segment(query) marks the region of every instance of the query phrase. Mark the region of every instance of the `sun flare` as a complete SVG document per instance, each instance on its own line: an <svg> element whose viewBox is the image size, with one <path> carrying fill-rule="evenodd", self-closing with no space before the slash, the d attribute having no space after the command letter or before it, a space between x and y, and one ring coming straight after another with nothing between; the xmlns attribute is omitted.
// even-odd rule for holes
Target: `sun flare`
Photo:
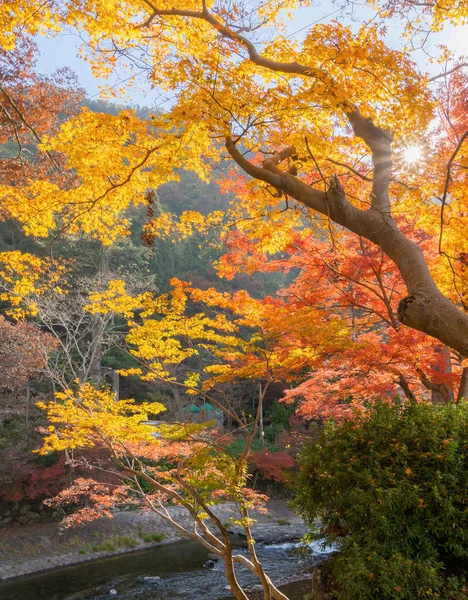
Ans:
<svg viewBox="0 0 468 600"><path fill-rule="evenodd" d="M422 160L423 156L423 151L421 147L416 145L412 145L406 147L403 151L403 161L408 164L414 164Z"/></svg>

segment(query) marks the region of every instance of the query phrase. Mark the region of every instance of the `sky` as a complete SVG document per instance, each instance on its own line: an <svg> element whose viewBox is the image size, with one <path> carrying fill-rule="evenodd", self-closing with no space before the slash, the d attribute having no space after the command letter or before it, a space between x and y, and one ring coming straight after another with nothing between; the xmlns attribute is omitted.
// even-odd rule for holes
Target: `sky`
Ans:
<svg viewBox="0 0 468 600"><path fill-rule="evenodd" d="M73 70L77 76L80 84L86 91L89 98L98 98L100 93L100 86L105 87L114 86L120 81L115 76L109 80L97 80L93 75L89 64L78 56L78 51L82 41L74 32L60 34L56 37L47 38L38 35L37 41L41 55L38 62L38 71L44 74L51 74L58 68L67 66ZM306 34L308 26L316 22L327 22L338 16L339 9L328 0L316 2L313 6L298 10L295 19L291 21L288 28L289 34L296 39L302 40ZM142 90L132 90L132 102L141 106L153 106L166 98L150 88L144 89L144 78L142 75L138 81ZM122 79L126 78L123 73Z"/></svg>
<svg viewBox="0 0 468 600"><path fill-rule="evenodd" d="M100 87L115 87L119 82L119 78L114 76L108 80L96 79L93 75L89 64L78 56L78 51L82 40L73 32L59 34L57 37L49 38L39 36L37 40L41 55L38 62L38 71L44 74L52 74L57 68L70 67L77 75L80 86L84 88L89 99L96 99L100 97ZM294 19L289 22L288 29L289 35L293 38L301 41L306 34L309 26L317 22L325 23L335 19L342 19L340 11L331 0L323 0L308 7L300 9L296 12ZM170 101L170 96L148 86L143 75L137 79L138 85L132 89L130 98L122 101L126 104L132 104L142 107L149 107L162 106ZM433 38L433 43L443 43L456 51L458 55L468 55L468 25L463 28L456 28L448 27L444 32ZM396 25L387 33L387 42L390 46L398 47L399 41L399 31ZM431 69L432 75L441 72L441 65L433 65ZM421 54L418 60L427 64L426 57ZM127 73L121 75L120 80L129 77ZM344 18L345 23L349 23L350 19ZM367 15L373 14L368 10Z"/></svg>

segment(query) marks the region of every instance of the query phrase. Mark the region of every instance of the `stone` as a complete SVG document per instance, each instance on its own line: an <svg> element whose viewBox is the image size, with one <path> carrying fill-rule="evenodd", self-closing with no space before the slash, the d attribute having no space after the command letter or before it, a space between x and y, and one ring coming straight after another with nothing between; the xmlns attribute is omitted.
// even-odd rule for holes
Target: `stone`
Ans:
<svg viewBox="0 0 468 600"><path fill-rule="evenodd" d="M32 521L36 521L40 519L41 518L39 514L33 511L28 511L25 516L30 520Z"/></svg>
<svg viewBox="0 0 468 600"><path fill-rule="evenodd" d="M31 505L27 504L20 506L19 512L21 515L25 515L25 514L32 509Z"/></svg>
<svg viewBox="0 0 468 600"><path fill-rule="evenodd" d="M12 520L13 519L9 516L5 516L1 521L1 524L4 525L5 525L9 524Z"/></svg>
<svg viewBox="0 0 468 600"><path fill-rule="evenodd" d="M110 595L114 596L118 594L117 590L113 589L110 589L109 591L109 595Z"/></svg>
<svg viewBox="0 0 468 600"><path fill-rule="evenodd" d="M10 510L6 510L3 514L4 517L9 517L12 513L12 511Z"/></svg>
<svg viewBox="0 0 468 600"><path fill-rule="evenodd" d="M161 580L162 579L158 576L143 576L145 577L140 577L136 580L147 585L159 585Z"/></svg>
<svg viewBox="0 0 468 600"><path fill-rule="evenodd" d="M24 515L19 515L16 520L21 524L23 525L27 523L28 523L28 518Z"/></svg>
<svg viewBox="0 0 468 600"><path fill-rule="evenodd" d="M204 568L210 570L214 570L215 566L215 561L210 559L211 560L207 560L203 565Z"/></svg>

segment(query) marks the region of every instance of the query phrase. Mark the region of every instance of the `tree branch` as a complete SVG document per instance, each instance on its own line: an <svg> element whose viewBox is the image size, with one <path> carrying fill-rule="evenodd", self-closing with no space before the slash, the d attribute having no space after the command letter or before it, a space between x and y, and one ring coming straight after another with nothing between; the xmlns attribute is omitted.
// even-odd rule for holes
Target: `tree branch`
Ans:
<svg viewBox="0 0 468 600"><path fill-rule="evenodd" d="M447 169L446 178L445 182L444 189L441 201L440 224L440 228L439 241L438 248L439 254L442 254L442 243L444 220L444 210L447 198L450 182L452 165L462 146L464 141L468 136L468 130L464 132L464 133L459 140L458 143L447 164Z"/></svg>
<svg viewBox="0 0 468 600"><path fill-rule="evenodd" d="M35 129L26 119L22 113L20 109L16 103L0 83L0 90L14 110L18 116L21 121L32 134L38 143L43 143L41 138ZM48 150L46 150L45 153L55 168L62 174L64 174L62 169L56 160Z"/></svg>
<svg viewBox="0 0 468 600"><path fill-rule="evenodd" d="M355 135L363 140L371 150L374 169L373 182L371 197L371 203L372 207L390 215L390 202L388 193L390 177L390 171L392 166L391 151L391 146L393 138L392 134L387 130L382 129L373 123L372 119L364 117L356 107L353 111L347 114Z"/></svg>
<svg viewBox="0 0 468 600"><path fill-rule="evenodd" d="M457 65L451 69L447 71L445 71L428 79L428 82L431 82L443 77L445 77L458 70L462 68L468 67L468 62L462 62Z"/></svg>

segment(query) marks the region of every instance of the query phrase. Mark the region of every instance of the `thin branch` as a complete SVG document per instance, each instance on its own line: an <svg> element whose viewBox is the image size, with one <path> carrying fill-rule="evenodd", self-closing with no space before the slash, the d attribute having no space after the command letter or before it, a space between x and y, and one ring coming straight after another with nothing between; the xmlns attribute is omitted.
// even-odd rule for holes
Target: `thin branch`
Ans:
<svg viewBox="0 0 468 600"><path fill-rule="evenodd" d="M429 83L441 78L445 77L458 70L462 68L468 67L468 62L462 62L464 63L460 63L451 69L443 72L428 79Z"/></svg>
<svg viewBox="0 0 468 600"><path fill-rule="evenodd" d="M459 140L457 145L449 160L447 164L447 170L446 177L443 194L441 200L440 225L440 230L438 248L439 254L443 253L442 252L442 242L444 222L444 210L447 198L451 177L451 171L452 165L465 140L468 136L468 130L466 130Z"/></svg>
<svg viewBox="0 0 468 600"><path fill-rule="evenodd" d="M0 90L8 101L18 116L21 121L27 128L31 132L38 143L43 143L41 138L35 129L25 118L20 109L16 103L0 83ZM62 174L64 174L62 169L56 160L48 150L46 150L45 153L55 168Z"/></svg>

